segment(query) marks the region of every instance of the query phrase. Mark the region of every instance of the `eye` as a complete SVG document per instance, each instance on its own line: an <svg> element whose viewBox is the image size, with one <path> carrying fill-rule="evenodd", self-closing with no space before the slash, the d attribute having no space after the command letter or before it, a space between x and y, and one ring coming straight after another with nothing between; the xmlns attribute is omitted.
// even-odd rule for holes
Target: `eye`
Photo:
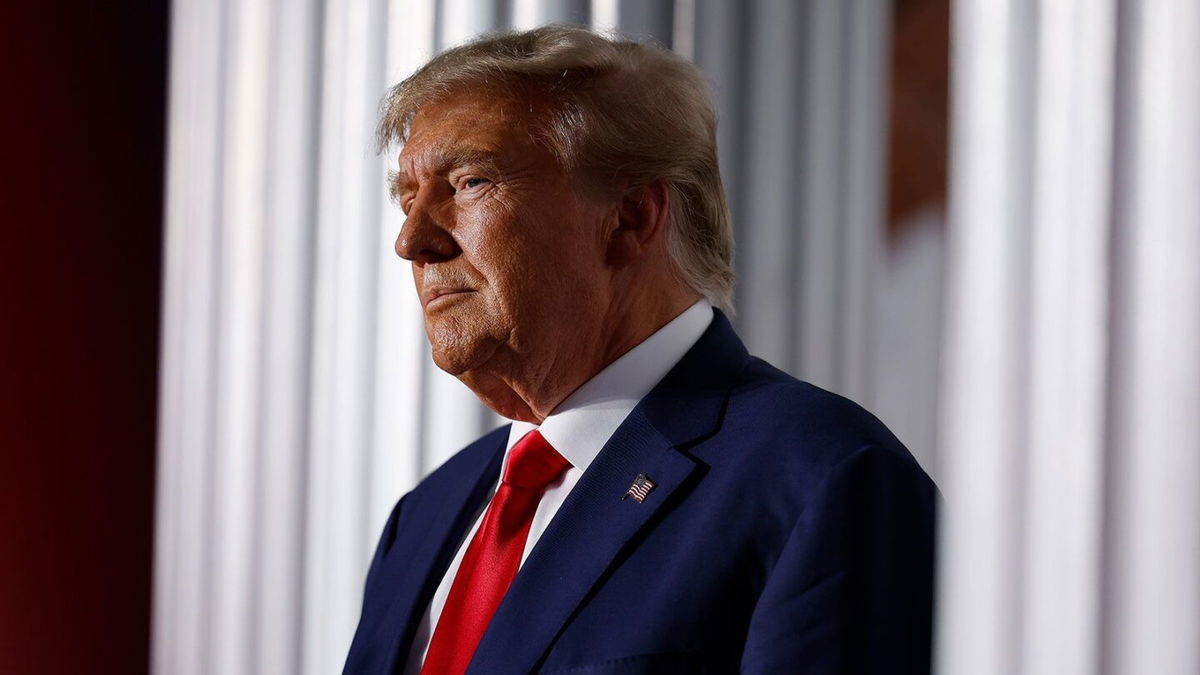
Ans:
<svg viewBox="0 0 1200 675"><path fill-rule="evenodd" d="M473 189L482 186L489 182L487 179L479 177L470 177L463 180L462 185L463 189Z"/></svg>

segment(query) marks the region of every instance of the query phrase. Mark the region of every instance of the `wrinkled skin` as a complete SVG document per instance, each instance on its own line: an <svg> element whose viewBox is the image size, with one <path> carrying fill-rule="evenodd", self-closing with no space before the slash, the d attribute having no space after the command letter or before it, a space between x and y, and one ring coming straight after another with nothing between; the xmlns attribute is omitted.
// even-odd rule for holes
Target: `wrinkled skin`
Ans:
<svg viewBox="0 0 1200 675"><path fill-rule="evenodd" d="M399 159L399 171L392 191L407 216L396 240L396 253L410 262L436 364L468 385L490 408L507 417L538 423L578 386L700 298L672 275L664 243L668 201L665 186L602 185L563 170L550 152L530 138L537 122L537 100L519 101L482 91L465 91L428 104L417 113Z"/></svg>

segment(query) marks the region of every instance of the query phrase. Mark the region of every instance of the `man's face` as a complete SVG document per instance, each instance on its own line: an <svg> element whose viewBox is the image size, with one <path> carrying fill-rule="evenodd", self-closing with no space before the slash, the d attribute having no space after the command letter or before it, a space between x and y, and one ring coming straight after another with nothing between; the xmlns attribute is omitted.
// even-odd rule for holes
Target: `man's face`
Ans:
<svg viewBox="0 0 1200 675"><path fill-rule="evenodd" d="M610 276L605 264L605 219L611 217L600 201L561 168L551 153L531 140L536 105L478 92L464 92L424 106L413 120L408 141L401 152L395 194L407 217L396 241L396 252L411 263L436 364L469 382L475 369L569 358L576 344L583 349L605 300Z"/></svg>

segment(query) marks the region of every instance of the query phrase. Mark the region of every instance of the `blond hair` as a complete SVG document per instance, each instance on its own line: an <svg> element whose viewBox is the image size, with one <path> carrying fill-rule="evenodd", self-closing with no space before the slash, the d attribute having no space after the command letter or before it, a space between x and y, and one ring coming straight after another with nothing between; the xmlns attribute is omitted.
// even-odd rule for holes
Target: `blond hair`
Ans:
<svg viewBox="0 0 1200 675"><path fill-rule="evenodd" d="M663 180L670 196L667 250L681 281L719 307L732 312L732 227L718 168L715 137L716 121L706 81L694 65L669 51L625 40L605 37L577 27L547 26L533 30L489 35L443 52L392 89L385 100L378 132L381 150L407 139L412 120L421 107L455 92L478 88L499 90L518 99L521 93L544 94L550 105L539 137L566 170L581 170L639 185Z"/></svg>

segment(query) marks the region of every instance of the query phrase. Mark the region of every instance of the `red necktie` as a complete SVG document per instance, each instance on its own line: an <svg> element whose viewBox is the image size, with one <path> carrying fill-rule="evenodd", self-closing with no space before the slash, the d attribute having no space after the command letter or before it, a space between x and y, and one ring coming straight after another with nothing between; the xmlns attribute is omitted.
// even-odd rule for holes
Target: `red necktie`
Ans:
<svg viewBox="0 0 1200 675"><path fill-rule="evenodd" d="M480 526L465 552L435 630L421 671L422 675L458 675L464 672L486 628L517 572L533 517L544 490L571 465L535 430L526 435L511 448L500 485L490 503Z"/></svg>

